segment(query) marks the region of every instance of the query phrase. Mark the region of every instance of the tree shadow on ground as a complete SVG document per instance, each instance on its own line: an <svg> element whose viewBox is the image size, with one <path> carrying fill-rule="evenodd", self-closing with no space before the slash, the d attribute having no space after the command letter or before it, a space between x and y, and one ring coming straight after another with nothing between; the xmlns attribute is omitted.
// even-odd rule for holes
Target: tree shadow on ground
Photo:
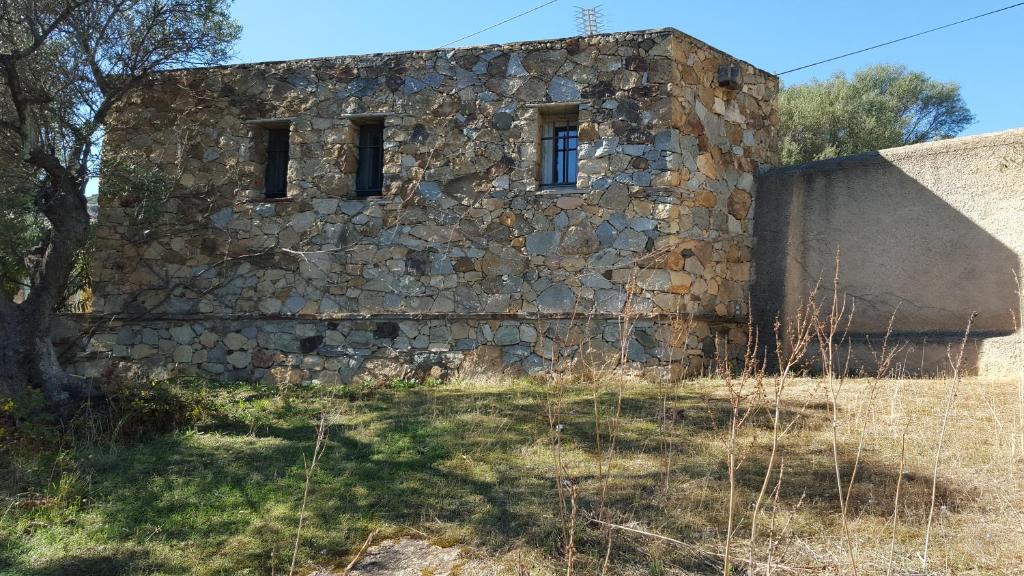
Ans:
<svg viewBox="0 0 1024 576"><path fill-rule="evenodd" d="M145 550L133 549L125 551L78 555L71 555L30 568L22 568L16 573L28 576L95 576L99 575L140 576L161 573L182 573L184 568L152 558Z"/></svg>
<svg viewBox="0 0 1024 576"><path fill-rule="evenodd" d="M460 526L476 545L496 550L521 542L558 556L563 532L547 406L550 396L542 391L418 391L381 392L360 396L344 409L347 416L331 429L329 443L313 479L304 549L315 550L319 557L340 558L359 544L371 528L383 524L431 532L442 526ZM237 422L228 422L194 434L176 434L124 450L90 464L94 493L92 510L103 518L97 529L107 541L146 546L139 527L159 526L159 543L174 549L196 547L212 555L228 549L232 566L269 572L271 551L290 550L303 490L304 460L311 452L315 431L313 420L305 418L263 426L255 437L241 433ZM624 398L616 458L625 459L611 473L605 505L611 515L657 526L683 541L705 539L709 528L724 527L728 473L721 439L732 411L727 401L694 394L673 394L670 403L677 416L669 431L673 450L671 491L664 492L662 471L658 470L661 403L658 398ZM786 447L786 472L779 498L783 504L815 510L827 518L838 510L832 454L813 447ZM567 398L560 409L563 447L575 450L569 479L580 487L579 509L592 512L600 508L592 398ZM867 452L858 465L858 481L850 498L851 514L889 517L896 470ZM59 566L87 565L104 574L102 562L128 569L146 565L151 572L176 570L140 554L121 557L71 557L46 569L22 570L24 574L60 573ZM736 479L745 500L761 489L769 453L760 445L746 454ZM911 475L900 490L907 514L919 514L930 496L928 481ZM785 405L784 420L800 417L807 431L820 431L828 422L824 405ZM970 496L940 481L937 501L955 511L970 502ZM598 535L580 536L580 552L600 557L602 542ZM763 436L772 423L758 416L749 422ZM845 479L854 464L846 458L840 464ZM614 397L602 396L602 410L610 410ZM697 481L711 487L700 493L693 487ZM677 514L681 508L698 514Z"/></svg>

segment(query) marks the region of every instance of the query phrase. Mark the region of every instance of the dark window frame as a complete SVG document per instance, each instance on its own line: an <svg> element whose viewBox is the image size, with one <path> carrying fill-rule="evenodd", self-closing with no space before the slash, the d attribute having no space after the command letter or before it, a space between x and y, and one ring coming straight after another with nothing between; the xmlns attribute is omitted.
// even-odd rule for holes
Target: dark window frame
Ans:
<svg viewBox="0 0 1024 576"><path fill-rule="evenodd" d="M290 126L274 126L265 128L266 136L265 167L264 172L264 197L274 199L287 198L287 176L289 159L289 152Z"/></svg>
<svg viewBox="0 0 1024 576"><path fill-rule="evenodd" d="M544 119L540 141L541 145L541 185L549 187L575 187L578 173L578 115L560 115ZM551 134L547 135L549 129Z"/></svg>
<svg viewBox="0 0 1024 576"><path fill-rule="evenodd" d="M357 125L357 167L355 183L355 193L357 197L363 198L383 195L383 189L384 137L383 139L384 124L381 120L376 122L362 122Z"/></svg>

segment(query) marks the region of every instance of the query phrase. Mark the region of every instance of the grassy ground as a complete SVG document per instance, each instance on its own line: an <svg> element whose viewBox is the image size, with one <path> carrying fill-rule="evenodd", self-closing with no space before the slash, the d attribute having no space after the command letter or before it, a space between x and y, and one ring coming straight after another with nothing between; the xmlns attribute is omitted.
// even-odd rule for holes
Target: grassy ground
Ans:
<svg viewBox="0 0 1024 576"><path fill-rule="evenodd" d="M6 427L0 452L0 573L16 575L83 574L287 574L305 482L305 463L312 451L319 413L329 417L327 449L314 472L298 557L299 573L344 565L373 529L378 540L400 534L460 545L507 563L511 573L566 573L566 551L571 523L575 574L599 574L607 551L607 532L595 517L623 527L613 529L608 574L722 573L729 513L731 402L723 381L707 380L661 385L636 380L604 379L600 383L470 379L444 385L355 390L297 387L284 390L247 384L226 385L195 381L158 385L140 400L118 407L113 421L95 413L63 429L30 420ZM1021 573L1024 557L1024 441L1017 382L965 381L955 400L945 434L941 433L948 381L846 381L838 393L835 434L826 386L819 380L797 380L780 401L782 437L772 460L772 396L737 396L734 481L732 557L737 571L792 573L885 573L891 561L894 573ZM942 436L927 571L922 562L936 448ZM843 530L832 442L837 448L844 493L856 466ZM751 543L751 522L761 485L767 486L757 514L758 537ZM901 459L904 463L893 546L893 511ZM169 432L145 436L154 426ZM575 520L571 492L577 492Z"/></svg>

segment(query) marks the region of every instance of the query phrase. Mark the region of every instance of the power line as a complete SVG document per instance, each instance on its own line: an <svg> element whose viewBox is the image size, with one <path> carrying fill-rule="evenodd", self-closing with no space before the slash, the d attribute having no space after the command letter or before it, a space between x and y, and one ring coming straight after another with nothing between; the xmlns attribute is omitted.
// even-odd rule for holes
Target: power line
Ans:
<svg viewBox="0 0 1024 576"><path fill-rule="evenodd" d="M452 45L495 28L543 8L558 1L559 0L550 0L542 4L513 16L476 32L466 35L440 46L441 49Z"/></svg>
<svg viewBox="0 0 1024 576"><path fill-rule="evenodd" d="M917 37L984 17L1024 5L1024 2L1019 2L1008 6L973 16L947 24L906 36L826 59L781 72L775 74L778 76L801 70L847 57Z"/></svg>

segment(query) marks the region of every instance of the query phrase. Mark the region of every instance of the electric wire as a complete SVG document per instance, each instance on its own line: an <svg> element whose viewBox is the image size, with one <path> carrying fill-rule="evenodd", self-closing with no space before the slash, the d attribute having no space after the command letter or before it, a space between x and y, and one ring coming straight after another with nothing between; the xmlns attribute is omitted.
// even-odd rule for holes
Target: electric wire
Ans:
<svg viewBox="0 0 1024 576"><path fill-rule="evenodd" d="M786 74L844 58L917 37L991 15L1024 5L1024 2L1019 2L1008 6L966 18L957 21L882 43L822 60L809 64L790 69L785 71L776 73L776 76L781 76Z"/></svg>
<svg viewBox="0 0 1024 576"><path fill-rule="evenodd" d="M512 21L543 8L558 1L559 0L550 0L535 7L515 15L497 23L473 33L464 36L440 46L439 48L445 48L452 45L490 30Z"/></svg>

